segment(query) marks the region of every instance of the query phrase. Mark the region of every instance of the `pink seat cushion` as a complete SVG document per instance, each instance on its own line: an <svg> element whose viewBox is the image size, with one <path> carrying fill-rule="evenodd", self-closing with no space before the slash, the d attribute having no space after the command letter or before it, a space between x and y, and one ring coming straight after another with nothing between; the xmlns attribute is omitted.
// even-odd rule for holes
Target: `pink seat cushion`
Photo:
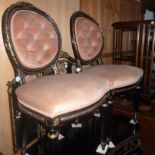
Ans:
<svg viewBox="0 0 155 155"><path fill-rule="evenodd" d="M12 15L11 22L11 35L15 50L17 56L22 65L27 68L34 69L41 68L45 66L51 62L55 57L58 51L58 40L57 35L53 26L46 18L34 12L26 10L20 10L16 12Z"/></svg>
<svg viewBox="0 0 155 155"><path fill-rule="evenodd" d="M38 78L27 83L17 88L16 92L19 102L19 103L28 108L48 117L53 118L60 115L75 111L80 109L85 108L96 103L98 101L110 90L108 83L102 79L102 78L95 75L85 74L86 73L82 73L78 74L74 74L58 75L49 76Z"/></svg>
<svg viewBox="0 0 155 155"><path fill-rule="evenodd" d="M88 61L92 59L96 56L98 55L101 50L103 44L103 40L101 31L97 24L96 24L92 21L83 17L80 17L76 19L75 26L75 30L76 40L78 48L79 53L82 59Z"/></svg>
<svg viewBox="0 0 155 155"><path fill-rule="evenodd" d="M123 87L129 86L136 83L137 82L142 78L143 74L143 70L139 68L126 65L98 65L100 66L95 66L91 67L83 71L86 73L94 74L100 76L104 79L107 80L111 89L115 89Z"/></svg>

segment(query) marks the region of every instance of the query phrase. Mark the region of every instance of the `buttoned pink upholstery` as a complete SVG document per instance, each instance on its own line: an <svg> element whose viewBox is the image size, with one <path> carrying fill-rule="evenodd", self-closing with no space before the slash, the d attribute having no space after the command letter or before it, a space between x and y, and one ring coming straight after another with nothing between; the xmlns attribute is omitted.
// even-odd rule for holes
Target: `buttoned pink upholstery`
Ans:
<svg viewBox="0 0 155 155"><path fill-rule="evenodd" d="M98 66L94 66L90 67L87 69L83 71L83 72L91 74L94 74L102 77L103 79L108 81L110 88L113 89L120 88L132 85L136 83L142 78L143 74L143 70L139 68L126 65L100 65Z"/></svg>
<svg viewBox="0 0 155 155"><path fill-rule="evenodd" d="M19 10L14 13L11 19L11 26L10 24L11 30L11 35L14 46L15 51L18 58L22 65L26 67L26 68L35 69L41 68L45 66L51 62L55 57L58 51L58 40L57 35L53 26L48 20L39 14L35 12L26 10Z"/></svg>
<svg viewBox="0 0 155 155"><path fill-rule="evenodd" d="M101 50L103 42L103 40L102 36L101 31L97 25L96 27L96 24L90 20L82 17L80 17L76 19L75 26L75 31L77 46L78 44L79 53L82 59L88 61L86 60L91 60L93 58L98 55Z"/></svg>
<svg viewBox="0 0 155 155"><path fill-rule="evenodd" d="M16 90L16 94L20 103L21 104L26 107L32 110L50 118L53 118L58 116L64 114L85 108L92 105L101 99L110 89L108 83L102 79L103 78L98 76L87 74L81 73L79 74L71 74L61 75L49 76L38 78L21 86Z"/></svg>

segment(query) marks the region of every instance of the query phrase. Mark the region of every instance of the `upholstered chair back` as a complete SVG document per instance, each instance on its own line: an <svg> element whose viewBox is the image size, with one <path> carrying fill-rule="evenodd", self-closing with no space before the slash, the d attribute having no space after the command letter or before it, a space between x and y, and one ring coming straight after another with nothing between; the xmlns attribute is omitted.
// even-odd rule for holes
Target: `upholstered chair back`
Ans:
<svg viewBox="0 0 155 155"><path fill-rule="evenodd" d="M60 35L56 25L51 17L50 17L45 13L41 11L27 3L26 3L21 7L22 3L18 3L14 6L12 6L8 9L6 11L3 17L3 20L5 24L5 29L3 25L3 34L5 42L5 46L7 46L7 51L11 58L15 59L14 63L19 65L24 69L29 71L33 71L36 70L36 71L45 69L54 63L57 59L60 53L61 41Z"/></svg>
<svg viewBox="0 0 155 155"><path fill-rule="evenodd" d="M99 56L102 51L103 47L103 37L102 32L98 24L90 17L82 12L76 12L72 15L71 20L71 37L74 44L76 44L76 50L74 46L73 49L76 57L77 55L82 61L83 62L88 62L94 60L95 60L96 57Z"/></svg>

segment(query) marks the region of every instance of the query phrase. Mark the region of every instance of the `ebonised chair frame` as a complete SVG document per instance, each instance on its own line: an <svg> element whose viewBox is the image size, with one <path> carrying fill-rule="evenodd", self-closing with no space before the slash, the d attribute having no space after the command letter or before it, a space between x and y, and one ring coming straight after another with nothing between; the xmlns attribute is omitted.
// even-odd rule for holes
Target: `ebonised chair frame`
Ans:
<svg viewBox="0 0 155 155"><path fill-rule="evenodd" d="M46 131L45 134L55 141L55 140L59 139L58 138L59 131L65 123L70 123L85 117L88 117L94 113L98 107L100 107L105 100L107 95L106 95L96 103L86 108L79 110L63 115L61 115L57 117L52 119L38 113L29 109L18 103L17 104L17 99L15 94L14 92L18 87L26 82L25 80L25 76L28 75L35 75L36 77L40 77L48 75L55 74L58 70L58 64L59 64L57 60L60 54L61 48L61 37L58 29L53 19L48 15L44 12L37 8L31 4L24 2L19 2L12 5L4 12L2 20L2 32L3 36L4 44L6 51L14 70L14 77L15 77L12 81L8 83L8 92L10 104L11 114L12 126L13 130L12 131L14 147L14 152L16 152L19 148L18 149L18 144L16 142L15 132L16 128L14 124L17 118L18 117L23 126L22 150L22 154L25 154L28 147L27 140L27 133L26 129L27 116L29 116L36 120ZM13 44L10 32L10 20L13 14L19 10L26 10L30 11L35 12L44 17L52 24L56 32L58 39L58 43L59 47L58 52L55 57L54 60L49 63L49 64L42 68L36 69L31 69L27 68L21 64L16 54ZM14 108L14 106L17 106L17 109ZM41 138L39 136L37 140ZM54 150L53 148L53 152L54 154Z"/></svg>

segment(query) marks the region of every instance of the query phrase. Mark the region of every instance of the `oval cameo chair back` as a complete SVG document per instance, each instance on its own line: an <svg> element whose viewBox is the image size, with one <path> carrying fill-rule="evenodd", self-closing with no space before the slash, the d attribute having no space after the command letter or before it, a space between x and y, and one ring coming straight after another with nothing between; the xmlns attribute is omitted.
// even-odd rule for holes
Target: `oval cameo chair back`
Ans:
<svg viewBox="0 0 155 155"><path fill-rule="evenodd" d="M72 42L74 44L73 49L75 56L84 64L85 64L96 61L96 60L100 55L103 49L103 38L102 31L99 26L97 22L89 16L81 12L77 12L73 14L71 18L71 28L70 26Z"/></svg>
<svg viewBox="0 0 155 155"><path fill-rule="evenodd" d="M5 45L7 52L12 63L15 68L20 68L20 67L25 71L30 73L33 72L42 72L47 69L47 68L53 64L54 64L58 57L60 52L61 42L61 38L57 27L53 19L50 17L44 12L27 3L18 3L14 5L13 5L6 10L3 16L3 26L2 28Z"/></svg>

